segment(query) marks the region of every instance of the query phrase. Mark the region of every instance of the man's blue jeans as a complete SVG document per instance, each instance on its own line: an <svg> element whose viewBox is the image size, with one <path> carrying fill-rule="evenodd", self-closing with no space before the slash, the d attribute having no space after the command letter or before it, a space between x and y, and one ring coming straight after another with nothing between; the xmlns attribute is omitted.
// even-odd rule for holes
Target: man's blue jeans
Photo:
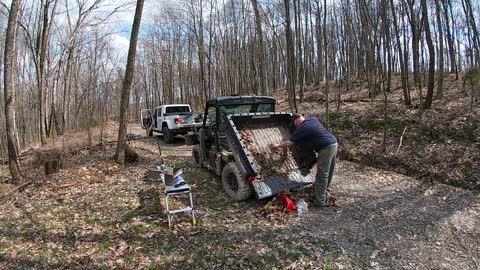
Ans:
<svg viewBox="0 0 480 270"><path fill-rule="evenodd" d="M317 154L317 172L315 182L315 196L314 205L320 207L325 206L326 194L327 189L330 185L333 175L335 167L335 163L337 151L337 144L332 144L320 150Z"/></svg>

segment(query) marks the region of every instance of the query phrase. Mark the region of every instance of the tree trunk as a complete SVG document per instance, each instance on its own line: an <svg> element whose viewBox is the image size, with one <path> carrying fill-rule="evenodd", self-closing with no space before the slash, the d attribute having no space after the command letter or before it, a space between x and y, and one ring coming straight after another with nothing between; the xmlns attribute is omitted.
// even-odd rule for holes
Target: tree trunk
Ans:
<svg viewBox="0 0 480 270"><path fill-rule="evenodd" d="M289 105L291 110L297 112L296 99L295 89L296 81L295 54L291 27L290 26L291 21L290 14L290 0L284 0L285 11L286 21L286 28L287 62L287 88Z"/></svg>
<svg viewBox="0 0 480 270"><path fill-rule="evenodd" d="M417 89L419 95L420 103L423 97L420 71L419 47L420 39L420 32L421 26L418 26L419 22L416 20L418 19L415 8L414 4L414 0L407 0L410 11L410 22L412 34L412 46L414 77L414 83Z"/></svg>
<svg viewBox="0 0 480 270"><path fill-rule="evenodd" d="M449 5L446 4L447 0L441 0L442 2L443 12L445 20L445 26L447 41L449 55L450 61L450 72L452 73L456 73L456 77L458 80L458 73L456 60L455 51L455 47L453 38L450 26L449 11L448 13L449 7L448 9Z"/></svg>
<svg viewBox="0 0 480 270"><path fill-rule="evenodd" d="M47 119L46 115L47 105L47 97L46 93L47 83L47 73L46 69L48 48L49 48L50 31L53 24L53 20L56 13L56 9L58 2L57 0L51 1L52 0L47 0L41 3L42 7L41 15L43 16L40 29L37 38L36 47L37 71L37 82L39 94L39 105L40 127L40 137L42 145L46 145L47 129ZM53 6L50 17L49 13L50 5L53 1Z"/></svg>
<svg viewBox="0 0 480 270"><path fill-rule="evenodd" d="M428 16L428 12L427 7L426 0L421 0L422 9L422 13L424 25L425 33L426 40L429 53L429 62L428 81L428 85L427 92L423 106L424 110L425 109L431 108L433 95L435 78L435 51L431 35Z"/></svg>
<svg viewBox="0 0 480 270"><path fill-rule="evenodd" d="M123 164L125 163L125 153L127 126L128 122L127 119L127 115L129 104L130 91L132 86L135 64L136 48L138 39L138 35L140 26L144 0L137 0L136 7L132 29L129 48L126 68L125 77L123 82L120 106L119 124L118 141L115 155L115 159L118 163Z"/></svg>
<svg viewBox="0 0 480 270"><path fill-rule="evenodd" d="M257 39L258 40L256 48L256 52L258 59L259 63L260 83L260 93L263 95L268 95L268 88L266 80L266 68L264 48L263 33L261 25L261 19L257 0L252 0L252 3L255 15L255 24Z"/></svg>
<svg viewBox="0 0 480 270"><path fill-rule="evenodd" d="M294 8L295 14L294 18L295 18L296 45L297 49L296 54L298 70L298 80L299 86L300 98L299 102L303 104L304 94L304 76L305 78L304 69L304 62L302 48L302 42L301 17L301 11L300 0L294 0Z"/></svg>
<svg viewBox="0 0 480 270"><path fill-rule="evenodd" d="M317 0L316 3L317 10L316 15L316 20L317 28L316 26L317 32L316 30L317 50L317 72L316 77L315 84L319 84L320 80L324 80L324 73L325 67L324 69L323 63L324 63L322 58L323 52L323 43L321 34L321 12L319 4L319 0Z"/></svg>
<svg viewBox="0 0 480 270"><path fill-rule="evenodd" d="M327 7L326 0L324 0L324 11L323 38L324 56L325 78L326 83L325 88L326 109L325 124L326 128L330 127L329 126L329 89L330 69L326 67L328 67L328 55L329 49L328 51L327 32Z"/></svg>
<svg viewBox="0 0 480 270"><path fill-rule="evenodd" d="M404 57L401 42L400 36L400 32L396 16L396 12L394 9L394 5L393 0L390 0L390 6L393 18L392 17L395 33L395 35L397 43L397 47L399 56L400 68L401 82L403 91L404 103L404 104L408 106L411 105L410 93L408 87L408 81L407 77L408 69L405 62L404 61Z"/></svg>
<svg viewBox="0 0 480 270"><path fill-rule="evenodd" d="M17 157L17 151L15 145L15 134L14 130L15 116L15 74L16 52L17 18L18 20L19 14L20 0L12 0L6 33L5 41L4 60L4 91L5 113L6 127L7 143L9 167L10 173L12 176L14 183L19 183L24 179L20 172Z"/></svg>
<svg viewBox="0 0 480 270"><path fill-rule="evenodd" d="M439 42L439 52L438 50L439 56L438 74L437 77L437 90L436 97L439 98L443 97L443 79L444 73L443 75L444 69L444 49L443 30L441 18L441 10L439 2L441 0L435 0L436 13L436 17L439 36L438 38Z"/></svg>

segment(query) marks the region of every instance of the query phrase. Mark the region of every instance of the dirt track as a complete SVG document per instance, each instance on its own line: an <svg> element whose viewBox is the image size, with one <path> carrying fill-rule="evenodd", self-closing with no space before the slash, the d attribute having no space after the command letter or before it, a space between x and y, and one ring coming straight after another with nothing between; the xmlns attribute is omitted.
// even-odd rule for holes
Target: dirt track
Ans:
<svg viewBox="0 0 480 270"><path fill-rule="evenodd" d="M301 223L313 235L335 243L349 255L364 257L367 261L368 268L385 269L479 269L480 261L480 210L479 197L468 191L440 184L430 185L405 176L358 165L348 162L339 162L333 185L339 206L320 210L312 210Z"/></svg>

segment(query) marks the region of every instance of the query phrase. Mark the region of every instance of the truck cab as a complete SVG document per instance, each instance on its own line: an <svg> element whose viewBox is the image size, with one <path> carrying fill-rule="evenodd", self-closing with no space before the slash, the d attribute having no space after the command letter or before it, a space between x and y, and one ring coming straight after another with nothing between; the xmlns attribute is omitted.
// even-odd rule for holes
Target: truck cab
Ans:
<svg viewBox="0 0 480 270"><path fill-rule="evenodd" d="M146 129L147 136L153 136L154 131L162 134L166 143L171 143L174 141L174 137L179 134L183 135L187 133L195 127L199 127L201 123L196 123L194 119L196 115L192 112L189 104L169 104L156 107L152 110L146 109L141 110L141 124L144 129Z"/></svg>

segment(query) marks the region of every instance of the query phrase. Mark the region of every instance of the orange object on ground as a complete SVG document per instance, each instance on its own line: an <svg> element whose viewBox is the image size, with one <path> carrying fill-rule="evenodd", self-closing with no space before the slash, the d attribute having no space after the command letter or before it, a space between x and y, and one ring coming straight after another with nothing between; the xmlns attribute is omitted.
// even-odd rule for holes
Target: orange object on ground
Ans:
<svg viewBox="0 0 480 270"><path fill-rule="evenodd" d="M282 194L276 199L280 202L281 202L284 207L286 213L290 213L292 211L296 211L297 209L296 205L293 202L286 194Z"/></svg>

